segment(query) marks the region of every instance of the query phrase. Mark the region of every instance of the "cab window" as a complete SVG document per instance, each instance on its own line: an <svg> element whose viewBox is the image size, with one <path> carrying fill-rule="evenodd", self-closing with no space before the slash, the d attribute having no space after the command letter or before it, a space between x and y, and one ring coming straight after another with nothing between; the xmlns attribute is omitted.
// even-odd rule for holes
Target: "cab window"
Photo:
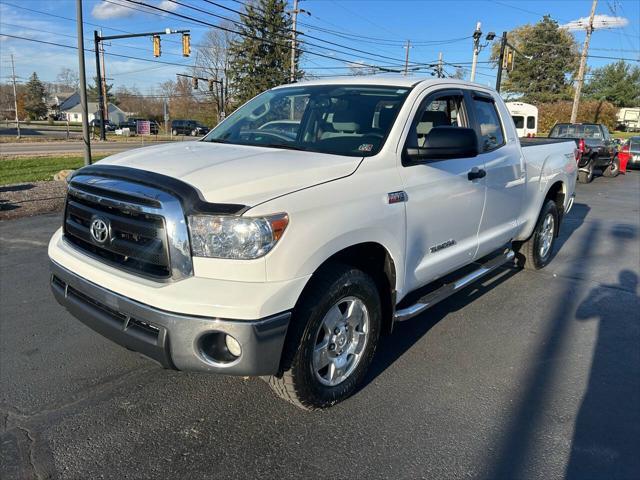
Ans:
<svg viewBox="0 0 640 480"><path fill-rule="evenodd" d="M407 145L413 147L425 147L427 137L433 128L444 126L453 127L465 127L468 125L464 111L464 98L462 94L447 95L432 97L425 102L418 111L411 128L407 141Z"/></svg>
<svg viewBox="0 0 640 480"><path fill-rule="evenodd" d="M493 99L483 97L474 97L473 101L478 133L479 147L481 152L486 152L497 149L505 144L504 136L501 123Z"/></svg>

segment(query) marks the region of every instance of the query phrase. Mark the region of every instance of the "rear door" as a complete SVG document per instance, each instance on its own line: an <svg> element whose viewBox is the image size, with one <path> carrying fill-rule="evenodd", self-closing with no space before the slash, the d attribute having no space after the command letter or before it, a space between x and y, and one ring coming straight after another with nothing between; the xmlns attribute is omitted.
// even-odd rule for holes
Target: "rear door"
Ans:
<svg viewBox="0 0 640 480"><path fill-rule="evenodd" d="M475 91L469 93L469 102L473 107L474 127L478 135L480 152L479 157L484 164L487 191L485 207L479 231L478 239L479 245L477 257L483 256L509 242L516 234L526 185L525 178L525 163L515 131L502 119L507 117L508 111L488 93Z"/></svg>
<svg viewBox="0 0 640 480"><path fill-rule="evenodd" d="M469 158L437 159L415 164L403 157L400 172L406 193L407 236L406 255L406 285L409 290L417 288L471 262L477 249L477 234L485 198L485 182L483 178L468 179L468 173L474 169L483 169L483 159L479 156ZM463 91L459 89L447 89L425 95L415 112L403 149L424 145L424 141L431 129L443 126L466 127L470 125L468 109Z"/></svg>

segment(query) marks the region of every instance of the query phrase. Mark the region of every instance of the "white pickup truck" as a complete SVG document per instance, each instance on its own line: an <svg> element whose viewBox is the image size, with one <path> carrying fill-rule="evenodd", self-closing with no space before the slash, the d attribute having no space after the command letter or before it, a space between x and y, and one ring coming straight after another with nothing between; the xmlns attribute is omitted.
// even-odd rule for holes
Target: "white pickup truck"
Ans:
<svg viewBox="0 0 640 480"><path fill-rule="evenodd" d="M378 76L307 82L270 89L245 104L199 141L161 145L120 153L77 171L70 177L63 225L50 240L51 284L55 298L77 318L106 337L171 369L264 377L278 395L305 409L323 408L347 398L365 377L380 337L398 321L405 321L513 259L525 267L540 269L550 261L561 220L572 207L577 172L574 141L543 140L523 147L506 106L494 90L460 80Z"/></svg>

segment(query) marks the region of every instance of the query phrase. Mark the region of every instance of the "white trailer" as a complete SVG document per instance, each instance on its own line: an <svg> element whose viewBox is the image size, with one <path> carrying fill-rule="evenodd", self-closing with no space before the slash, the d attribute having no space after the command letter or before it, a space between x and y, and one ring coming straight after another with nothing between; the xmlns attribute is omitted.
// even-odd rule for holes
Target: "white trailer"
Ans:
<svg viewBox="0 0 640 480"><path fill-rule="evenodd" d="M625 131L640 131L640 107L633 108L622 108L618 111L617 118L617 129Z"/></svg>
<svg viewBox="0 0 640 480"><path fill-rule="evenodd" d="M533 137L537 135L538 119L538 109L533 105L520 102L509 102L505 104L510 113L513 120L519 137Z"/></svg>

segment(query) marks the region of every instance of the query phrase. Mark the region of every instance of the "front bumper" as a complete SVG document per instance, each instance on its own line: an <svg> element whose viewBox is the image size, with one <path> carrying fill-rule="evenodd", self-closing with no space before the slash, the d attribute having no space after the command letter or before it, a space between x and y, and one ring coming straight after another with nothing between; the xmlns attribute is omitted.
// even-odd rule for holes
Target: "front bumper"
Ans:
<svg viewBox="0 0 640 480"><path fill-rule="evenodd" d="M274 374L278 372L282 350L291 312L285 312L255 321L235 320L178 314L154 308L101 287L75 274L51 260L51 287L56 300L83 323L109 339L127 348L138 352L158 362L165 367L181 370L253 376ZM241 346L241 356L233 357L224 352L224 335L231 335Z"/></svg>

